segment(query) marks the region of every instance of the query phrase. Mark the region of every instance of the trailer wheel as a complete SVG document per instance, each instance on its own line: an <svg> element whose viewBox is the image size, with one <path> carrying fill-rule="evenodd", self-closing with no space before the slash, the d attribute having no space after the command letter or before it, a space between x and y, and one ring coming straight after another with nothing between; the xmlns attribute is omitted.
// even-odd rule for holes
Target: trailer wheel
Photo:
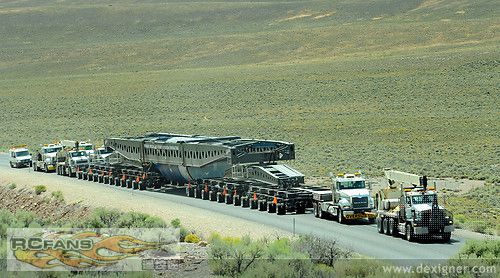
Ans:
<svg viewBox="0 0 500 278"><path fill-rule="evenodd" d="M276 208L277 210L276 204L272 203L268 203L268 209L267 207L268 213L276 213Z"/></svg>
<svg viewBox="0 0 500 278"><path fill-rule="evenodd" d="M450 241L451 237L451 232L444 232L442 235L442 242L446 242L445 243Z"/></svg>
<svg viewBox="0 0 500 278"><path fill-rule="evenodd" d="M244 196L242 196L241 199L241 206L244 208L246 208L250 206L248 197Z"/></svg>
<svg viewBox="0 0 500 278"><path fill-rule="evenodd" d="M415 238L414 233L414 232L411 225L408 223L407 225L406 223L405 235L407 240L410 242L414 241Z"/></svg>
<svg viewBox="0 0 500 278"><path fill-rule="evenodd" d="M250 209L257 209L258 207L258 200L256 200L252 199L250 203Z"/></svg>
<svg viewBox="0 0 500 278"><path fill-rule="evenodd" d="M318 206L315 202L313 205L313 213L316 218L320 217L319 216L318 211Z"/></svg>
<svg viewBox="0 0 500 278"><path fill-rule="evenodd" d="M259 200L259 211L266 211L267 209L267 202L264 200Z"/></svg>
<svg viewBox="0 0 500 278"><path fill-rule="evenodd" d="M233 200L234 206L241 206L241 197L238 195L233 195Z"/></svg>
<svg viewBox="0 0 500 278"><path fill-rule="evenodd" d="M298 214L304 214L305 212L306 206L305 202L300 201L296 203L295 213Z"/></svg>
<svg viewBox="0 0 500 278"><path fill-rule="evenodd" d="M277 210L277 214L280 215L285 215L286 213L286 205L284 204L278 204Z"/></svg>
<svg viewBox="0 0 500 278"><path fill-rule="evenodd" d="M383 218L377 217L376 219L377 225L377 229L380 234L383 234L384 230L383 232L383 228L382 221L383 223Z"/></svg>

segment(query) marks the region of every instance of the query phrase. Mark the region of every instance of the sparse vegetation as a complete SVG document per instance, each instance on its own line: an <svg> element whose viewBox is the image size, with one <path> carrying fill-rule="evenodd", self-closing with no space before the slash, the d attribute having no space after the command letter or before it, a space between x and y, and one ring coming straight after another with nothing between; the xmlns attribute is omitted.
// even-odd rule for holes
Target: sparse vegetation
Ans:
<svg viewBox="0 0 500 278"><path fill-rule="evenodd" d="M8 188L12 190L16 188L18 186L14 183L10 183L12 184L9 184Z"/></svg>
<svg viewBox="0 0 500 278"><path fill-rule="evenodd" d="M500 235L500 225L498 224L500 220L500 208L498 204L500 193L500 186L492 185L487 185L487 186L476 188L464 194L447 194L445 206L454 213L454 218L455 224L458 228L462 228L482 233L495 234Z"/></svg>
<svg viewBox="0 0 500 278"><path fill-rule="evenodd" d="M47 191L47 189L45 185L38 185L34 187L35 190L35 194L38 195L39 195Z"/></svg>
<svg viewBox="0 0 500 278"><path fill-rule="evenodd" d="M328 171L362 169L367 175L382 175L382 169L388 167L440 177L464 177L498 183L498 98L496 93L499 76L498 28L495 1L401 1L396 5L390 1L216 1L193 5L187 2L166 3L153 0L144 5L129 1L62 2L15 1L2 4L0 22L1 71L0 86L2 129L0 140L2 149L22 141L34 146L60 138L87 138L97 140L116 135L134 135L154 131L269 138L291 141L297 145L297 160L289 164L308 175L325 176Z"/></svg>
<svg viewBox="0 0 500 278"><path fill-rule="evenodd" d="M64 202L64 197L62 192L60 191L55 191L51 193L52 197L59 202Z"/></svg>

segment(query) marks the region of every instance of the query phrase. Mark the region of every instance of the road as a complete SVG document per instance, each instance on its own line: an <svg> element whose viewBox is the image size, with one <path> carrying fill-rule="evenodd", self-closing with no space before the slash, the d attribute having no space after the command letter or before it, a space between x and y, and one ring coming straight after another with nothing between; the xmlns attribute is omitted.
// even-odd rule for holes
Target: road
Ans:
<svg viewBox="0 0 500 278"><path fill-rule="evenodd" d="M297 234L312 234L334 240L341 246L370 257L413 264L418 264L422 262L431 263L441 262L456 254L466 239L453 235L450 243L442 243L438 241L410 242L402 239L379 234L376 230L376 225L367 223L349 224L340 224L334 221L315 218L310 211L301 215L289 214L282 216L257 211L199 199L189 198L180 194L168 194L155 192L134 190L59 176L53 173L49 174L38 172L34 172L30 169L9 169L8 156L0 153L0 172L17 171L24 174L40 176L51 175L62 182L67 179L67 186L91 191L101 189L105 187L113 191L120 191L124 194L136 196L141 195L155 201L168 202L199 209L209 215L214 213L257 223ZM246 226L242 225L241 229L245 230Z"/></svg>

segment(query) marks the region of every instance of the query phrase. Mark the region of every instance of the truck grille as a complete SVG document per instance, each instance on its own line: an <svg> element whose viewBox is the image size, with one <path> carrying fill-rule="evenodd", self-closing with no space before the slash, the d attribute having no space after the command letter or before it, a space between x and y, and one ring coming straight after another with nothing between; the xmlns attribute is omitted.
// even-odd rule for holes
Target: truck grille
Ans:
<svg viewBox="0 0 500 278"><path fill-rule="evenodd" d="M353 208L367 208L368 206L368 197L352 197L352 204Z"/></svg>

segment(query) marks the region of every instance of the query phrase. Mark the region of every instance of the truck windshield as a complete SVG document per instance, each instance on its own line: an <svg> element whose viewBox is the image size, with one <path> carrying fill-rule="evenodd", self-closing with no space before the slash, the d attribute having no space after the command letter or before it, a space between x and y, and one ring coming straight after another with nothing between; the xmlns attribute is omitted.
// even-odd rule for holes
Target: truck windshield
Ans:
<svg viewBox="0 0 500 278"><path fill-rule="evenodd" d="M365 188L365 182L363 181L345 181L341 182L337 182L339 190L346 189L356 189Z"/></svg>
<svg viewBox="0 0 500 278"><path fill-rule="evenodd" d="M55 147L51 148L46 148L42 151L45 153L53 153L58 151L62 149L61 147Z"/></svg>
<svg viewBox="0 0 500 278"><path fill-rule="evenodd" d="M107 147L108 148L100 149L99 148L99 153L102 154L108 154L112 152L111 148Z"/></svg>
<svg viewBox="0 0 500 278"><path fill-rule="evenodd" d="M70 154L72 158L73 157L78 157L85 156L86 154L86 153L82 151L77 151L79 152L73 152Z"/></svg>
<svg viewBox="0 0 500 278"><path fill-rule="evenodd" d="M436 195L419 195L415 196L412 196L412 200L413 204L429 204L433 203L435 196Z"/></svg>
<svg viewBox="0 0 500 278"><path fill-rule="evenodd" d="M30 155L28 151L19 151L21 152L16 152L16 157L28 156Z"/></svg>

